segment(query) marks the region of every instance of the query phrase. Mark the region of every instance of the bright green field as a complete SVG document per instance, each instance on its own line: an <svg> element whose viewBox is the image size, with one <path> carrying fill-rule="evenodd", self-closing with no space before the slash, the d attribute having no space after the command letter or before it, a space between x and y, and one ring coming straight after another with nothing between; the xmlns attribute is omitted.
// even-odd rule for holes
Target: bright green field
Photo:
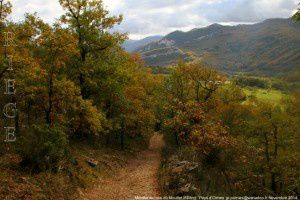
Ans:
<svg viewBox="0 0 300 200"><path fill-rule="evenodd" d="M254 89L244 88L244 91L248 97L251 96L256 96L257 99L263 101L271 102L272 103L279 104L282 99L283 98L289 96L277 90L268 89L270 90L262 89Z"/></svg>

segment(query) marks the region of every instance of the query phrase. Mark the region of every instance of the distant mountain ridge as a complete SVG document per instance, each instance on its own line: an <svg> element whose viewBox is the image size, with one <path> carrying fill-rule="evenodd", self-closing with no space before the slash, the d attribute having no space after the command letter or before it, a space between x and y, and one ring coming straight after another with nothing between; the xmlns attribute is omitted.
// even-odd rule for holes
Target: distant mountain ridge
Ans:
<svg viewBox="0 0 300 200"><path fill-rule="evenodd" d="M165 36L155 35L157 36L152 36L144 38L145 39L137 40L128 40L123 43L123 45L122 45L125 50L129 52L132 52L139 48L140 48L150 43L158 41L164 37Z"/></svg>
<svg viewBox="0 0 300 200"><path fill-rule="evenodd" d="M160 40L146 45L137 49L136 52L141 54L147 65L156 66L164 66L176 63L180 59L188 60L199 59L208 64L222 71L229 72L245 72L271 74L276 73L282 73L299 70L300 66L300 24L289 19L269 19L257 24L249 25L225 26L218 24L213 24L204 28L194 29L188 32L176 31L169 34Z"/></svg>

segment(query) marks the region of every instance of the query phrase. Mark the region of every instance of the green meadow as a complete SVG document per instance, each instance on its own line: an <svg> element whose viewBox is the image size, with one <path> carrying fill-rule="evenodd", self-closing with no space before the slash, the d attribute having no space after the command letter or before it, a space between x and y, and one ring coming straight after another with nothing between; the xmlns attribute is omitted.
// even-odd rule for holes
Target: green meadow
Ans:
<svg viewBox="0 0 300 200"><path fill-rule="evenodd" d="M271 89L266 89L248 88L243 88L244 91L247 96L247 100L249 100L249 98L251 98L255 97L259 100L268 102L276 104L279 104L283 98L289 97L289 95L282 92L282 91Z"/></svg>

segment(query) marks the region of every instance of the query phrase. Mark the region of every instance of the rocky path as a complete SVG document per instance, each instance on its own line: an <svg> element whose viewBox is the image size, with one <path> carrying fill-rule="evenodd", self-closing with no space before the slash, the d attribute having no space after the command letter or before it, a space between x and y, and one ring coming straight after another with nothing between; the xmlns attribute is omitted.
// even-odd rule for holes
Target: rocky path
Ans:
<svg viewBox="0 0 300 200"><path fill-rule="evenodd" d="M164 144L162 136L163 135L155 134L150 141L149 149L142 152L115 176L111 178L101 181L98 186L85 193L80 199L87 200L130 200L139 199L135 197L141 197L145 196L150 197L156 197L160 196L158 187L157 172L160 163L161 149Z"/></svg>

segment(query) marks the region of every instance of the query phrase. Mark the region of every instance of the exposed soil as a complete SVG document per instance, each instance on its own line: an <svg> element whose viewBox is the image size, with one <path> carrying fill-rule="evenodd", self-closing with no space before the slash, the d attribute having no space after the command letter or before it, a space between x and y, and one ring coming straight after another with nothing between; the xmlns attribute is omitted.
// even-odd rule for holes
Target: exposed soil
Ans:
<svg viewBox="0 0 300 200"><path fill-rule="evenodd" d="M150 141L150 144L148 150L141 152L135 159L131 161L113 177L99 181L99 184L95 187L87 191L81 195L80 199L85 200L133 200L137 197L159 197L160 193L158 188L158 184L157 173L160 162L161 150L164 144L162 136L158 134L154 134Z"/></svg>

